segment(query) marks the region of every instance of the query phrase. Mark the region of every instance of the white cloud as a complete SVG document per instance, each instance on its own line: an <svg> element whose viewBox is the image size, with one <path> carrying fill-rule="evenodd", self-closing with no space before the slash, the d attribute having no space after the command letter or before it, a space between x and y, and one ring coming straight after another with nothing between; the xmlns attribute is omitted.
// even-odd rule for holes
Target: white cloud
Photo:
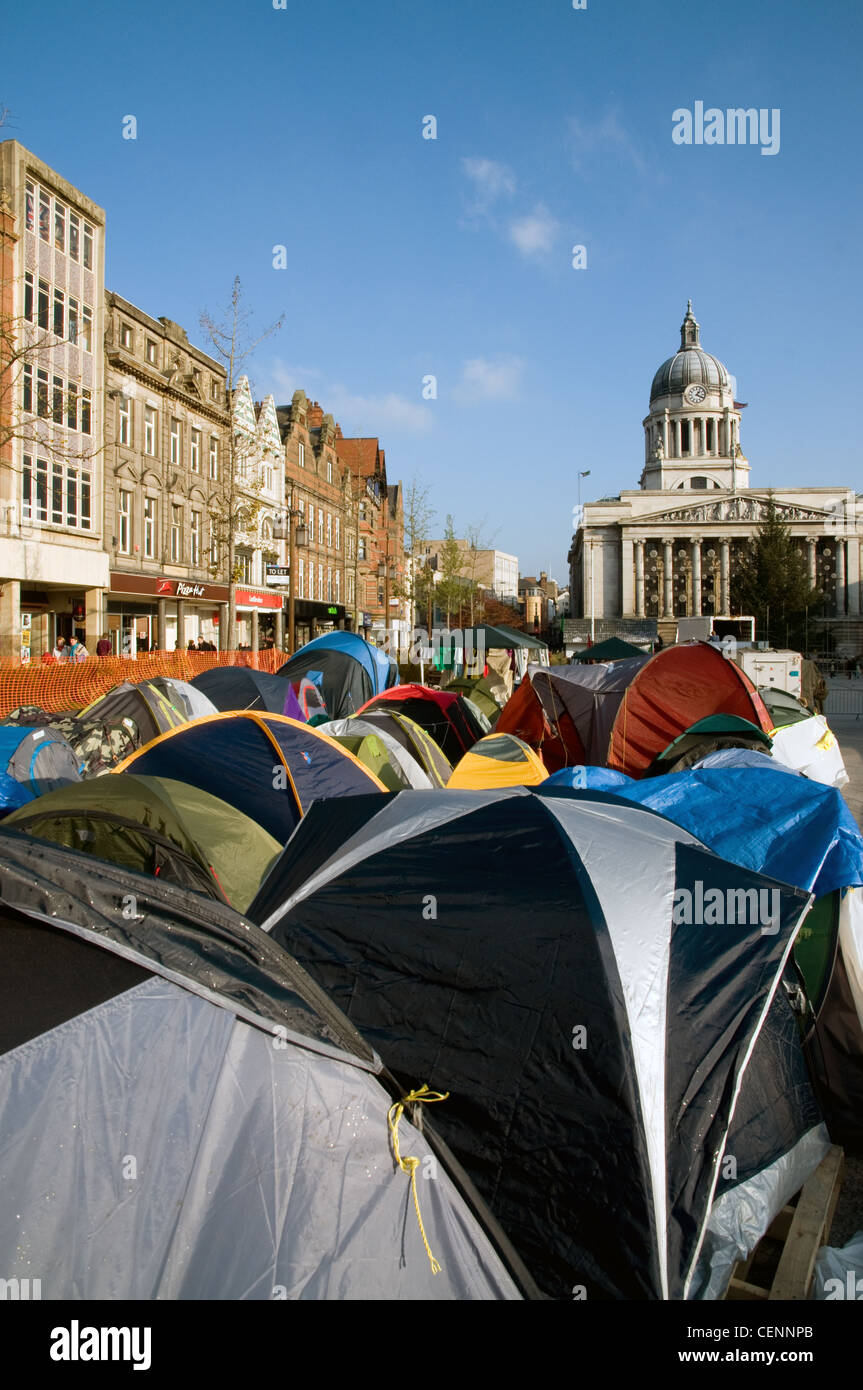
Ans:
<svg viewBox="0 0 863 1390"><path fill-rule="evenodd" d="M502 196L512 196L516 191L516 180L512 170L505 165L487 158L470 158L466 157L461 160L463 170L474 186L475 194L474 211L484 211Z"/></svg>
<svg viewBox="0 0 863 1390"><path fill-rule="evenodd" d="M559 225L544 204L540 203L535 206L533 212L510 222L508 229L508 235L522 255L530 257L544 254L552 249Z"/></svg>
<svg viewBox="0 0 863 1390"><path fill-rule="evenodd" d="M598 120L592 123L573 118L569 123L573 167L581 171L590 156L616 154L629 162L641 173L647 172L648 166L631 134L622 124L615 111L609 110Z"/></svg>
<svg viewBox="0 0 863 1390"><path fill-rule="evenodd" d="M464 363L460 380L453 392L454 398L460 402L470 404L485 400L500 400L517 396L525 366L524 359L509 356L493 360L482 358L469 359Z"/></svg>
<svg viewBox="0 0 863 1390"><path fill-rule="evenodd" d="M363 395L350 391L344 384L327 379L322 369L288 365L276 359L269 374L270 386L278 405L289 403L295 389L305 389L310 397L318 400L324 411L333 415L346 436L380 436L388 427L408 433L424 433L432 427L432 410L420 400L415 401L393 392Z"/></svg>

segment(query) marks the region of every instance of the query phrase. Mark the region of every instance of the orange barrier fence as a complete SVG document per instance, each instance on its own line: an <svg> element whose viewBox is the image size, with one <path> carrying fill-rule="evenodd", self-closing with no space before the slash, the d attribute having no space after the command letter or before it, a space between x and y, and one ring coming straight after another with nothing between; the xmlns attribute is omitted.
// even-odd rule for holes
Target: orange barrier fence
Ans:
<svg viewBox="0 0 863 1390"><path fill-rule="evenodd" d="M141 653L135 659L112 657L101 658L91 657L76 663L38 663L23 665L13 660L0 661L0 719L22 704L38 706L50 713L76 711L125 681L135 683L157 676L165 676L188 681L202 672L217 666L250 666L260 671L274 672L289 659L286 652L271 649L262 651L190 652L184 650Z"/></svg>

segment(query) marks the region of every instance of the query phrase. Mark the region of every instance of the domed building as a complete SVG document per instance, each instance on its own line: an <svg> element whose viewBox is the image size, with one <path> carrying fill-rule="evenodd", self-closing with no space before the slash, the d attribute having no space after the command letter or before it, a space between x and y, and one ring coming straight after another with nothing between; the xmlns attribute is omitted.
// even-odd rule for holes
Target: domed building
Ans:
<svg viewBox="0 0 863 1390"><path fill-rule="evenodd" d="M616 632L647 636L658 629L667 640L680 617L731 615L730 592L735 557L751 540L765 516L769 496L807 556L811 583L823 592L823 616L858 619L861 611L858 503L854 489L842 486L767 490L750 487L749 465L741 446L741 416L746 404L735 399L735 381L724 364L703 348L690 300L680 329L680 348L657 369L651 385L648 415L644 418L644 461L638 488L585 505L569 553L572 616L602 623L602 636Z"/></svg>

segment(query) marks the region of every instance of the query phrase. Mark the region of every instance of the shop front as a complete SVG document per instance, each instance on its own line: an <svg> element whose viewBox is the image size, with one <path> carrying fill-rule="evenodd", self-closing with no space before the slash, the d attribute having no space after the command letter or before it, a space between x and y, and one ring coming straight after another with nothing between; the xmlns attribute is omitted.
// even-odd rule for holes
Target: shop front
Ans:
<svg viewBox="0 0 863 1390"><path fill-rule="evenodd" d="M282 593L267 589L253 589L246 587L236 587L235 594L237 629L237 644L240 649L262 649L270 647L284 648L284 597Z"/></svg>
<svg viewBox="0 0 863 1390"><path fill-rule="evenodd" d="M298 649L307 642L328 631L350 629L350 622L347 620L345 606L301 599L295 599L295 626L296 638L295 649Z"/></svg>
<svg viewBox="0 0 863 1390"><path fill-rule="evenodd" d="M229 590L227 586L156 576L132 575L112 571L106 602L105 628L109 637L113 654L133 657L140 651L173 650L203 643L206 649L220 650L223 645L219 635L227 630Z"/></svg>

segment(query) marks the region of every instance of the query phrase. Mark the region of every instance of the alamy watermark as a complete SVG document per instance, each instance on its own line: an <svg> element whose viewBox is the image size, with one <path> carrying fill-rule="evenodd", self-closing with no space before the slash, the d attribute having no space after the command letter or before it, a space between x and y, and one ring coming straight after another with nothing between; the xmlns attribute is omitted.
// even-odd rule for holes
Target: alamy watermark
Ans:
<svg viewBox="0 0 863 1390"><path fill-rule="evenodd" d="M672 141L680 145L761 145L761 155L774 155L780 152L780 108L705 108L704 101L695 101L693 110L678 107L672 114Z"/></svg>
<svg viewBox="0 0 863 1390"><path fill-rule="evenodd" d="M485 635L482 630L464 629L434 628L430 631L424 628L415 628L408 632L400 632L389 630L384 634L376 635L375 641L379 649L399 660L416 664L438 659L448 666L452 661L470 668L485 664Z"/></svg>
<svg viewBox="0 0 863 1390"><path fill-rule="evenodd" d="M673 924L678 925L728 926L733 925L757 927L762 935L774 935L779 931L781 912L781 891L776 888L706 888L702 880L696 880L693 889L679 888L675 890L672 914Z"/></svg>

